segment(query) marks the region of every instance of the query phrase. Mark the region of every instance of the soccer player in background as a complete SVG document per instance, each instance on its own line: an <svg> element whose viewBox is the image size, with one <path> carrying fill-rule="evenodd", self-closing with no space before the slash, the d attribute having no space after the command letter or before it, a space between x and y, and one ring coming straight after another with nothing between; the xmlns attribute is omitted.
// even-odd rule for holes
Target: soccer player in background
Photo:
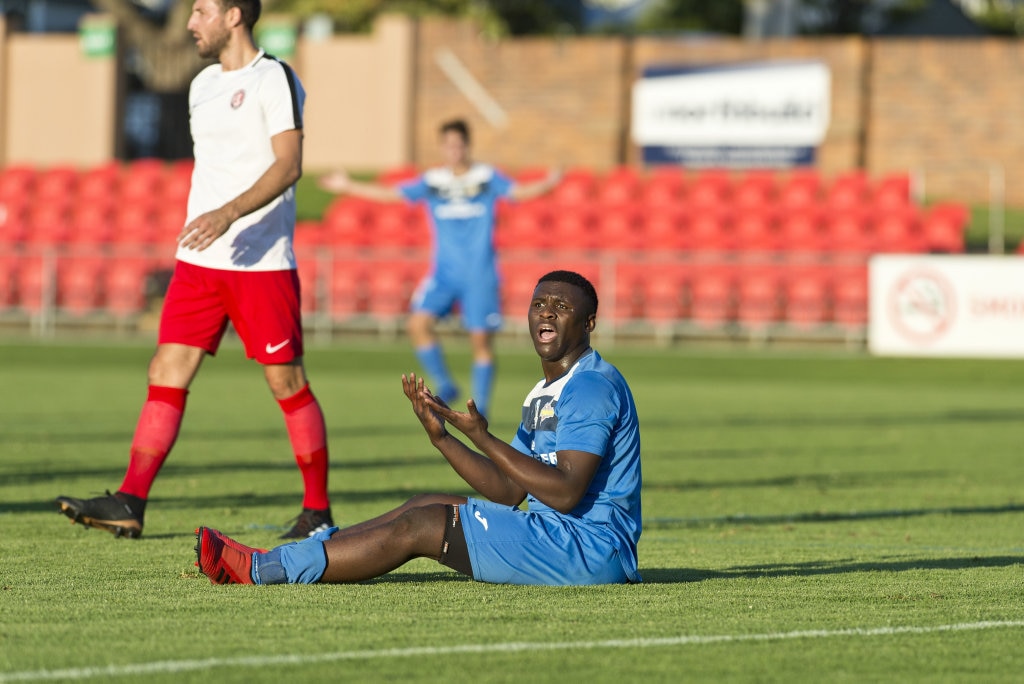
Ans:
<svg viewBox="0 0 1024 684"><path fill-rule="evenodd" d="M114 494L87 499L60 496L57 508L74 521L130 538L140 537L150 488L178 436L189 388L205 356L216 353L230 319L244 344L247 356L261 364L272 395L279 403L304 485L303 511L283 538L303 538L333 525L327 489L328 456L324 418L304 371L299 284L292 244L295 220L294 185L302 173L303 106L306 93L290 67L256 47L252 31L261 11L260 0L195 0L187 27L194 36L200 56L218 60L195 77L190 87L189 112L195 159L186 222L177 240L176 264L162 310L157 348L148 368L148 397L141 409L123 482Z"/></svg>
<svg viewBox="0 0 1024 684"><path fill-rule="evenodd" d="M442 123L438 134L443 166L430 169L414 180L393 186L354 181L342 170L321 177L320 186L329 191L379 201L424 202L427 206L434 237L433 257L430 272L418 286L412 302L407 331L421 366L430 377L440 399L450 404L460 393L448 368L435 328L436 322L450 313L457 302L460 306L463 326L469 333L472 350L471 394L480 413L487 415L495 374L494 333L501 327L500 284L493 238L497 204L500 199L527 200L549 192L561 180L561 171L553 170L543 179L527 183L515 182L492 166L472 160L470 129L465 121L458 119Z"/></svg>
<svg viewBox="0 0 1024 684"><path fill-rule="evenodd" d="M465 412L453 411L430 392L416 375L402 376L403 389L430 440L457 473L486 500L444 494L420 495L384 515L342 530L332 528L306 540L265 551L242 544L208 527L197 529L198 568L215 584L353 583L382 575L417 557L427 557L483 582L544 585L573 585L639 582L636 547L641 533L641 449L638 416L630 390L621 373L590 347L590 334L595 329L598 300L592 283L572 271L554 271L540 278L528 308L529 331L541 363L542 377L522 403L522 421L510 444L496 438L471 399ZM469 446L447 430L453 426L473 445ZM527 500L528 510L517 507Z"/></svg>

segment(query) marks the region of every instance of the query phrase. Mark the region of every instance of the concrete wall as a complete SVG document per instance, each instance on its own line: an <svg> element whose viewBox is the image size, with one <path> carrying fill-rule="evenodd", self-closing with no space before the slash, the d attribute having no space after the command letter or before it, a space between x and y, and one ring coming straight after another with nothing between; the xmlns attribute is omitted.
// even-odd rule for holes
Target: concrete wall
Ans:
<svg viewBox="0 0 1024 684"><path fill-rule="evenodd" d="M0 152L5 163L31 163L41 165L68 164L85 167L109 161L115 154L117 135L118 82L120 77L116 57L89 58L82 55L77 35L11 33L0 44L0 65L6 66L5 75L0 81L3 90L0 99L4 104L0 121Z"/></svg>
<svg viewBox="0 0 1024 684"><path fill-rule="evenodd" d="M867 168L877 173L897 169L922 169L927 195L960 198L971 201L984 201L988 197L990 180L1005 179L1008 204L1024 207L1024 91L1024 41L999 39L883 40L870 42L871 56L868 70L870 101L866 116L865 158Z"/></svg>
<svg viewBox="0 0 1024 684"><path fill-rule="evenodd" d="M422 165L437 162L437 127L442 120L457 116L465 117L473 127L475 156L513 169L556 164L604 169L621 162L621 140L626 123L623 107L628 97L622 76L628 45L618 38L587 38L571 39L531 38L497 41L486 40L469 24L426 19L421 25L416 65L415 163Z"/></svg>
<svg viewBox="0 0 1024 684"><path fill-rule="evenodd" d="M372 35L336 38L322 42L302 41L292 62L306 90L304 167L314 170L341 166L357 169L379 169L407 164L412 153L413 68L416 26L414 22L401 16L388 16L379 20Z"/></svg>

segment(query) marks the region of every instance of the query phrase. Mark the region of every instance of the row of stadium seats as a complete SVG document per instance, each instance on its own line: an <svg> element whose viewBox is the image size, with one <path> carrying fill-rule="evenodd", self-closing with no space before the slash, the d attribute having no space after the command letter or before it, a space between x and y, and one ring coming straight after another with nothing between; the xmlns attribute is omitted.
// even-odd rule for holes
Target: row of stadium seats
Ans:
<svg viewBox="0 0 1024 684"><path fill-rule="evenodd" d="M963 205L946 203L924 209L910 204L886 209L866 207L828 208L817 205L795 208L772 206L745 208L723 206L693 211L677 205L653 210L637 202L602 208L591 204L567 210L551 201L539 200L526 203L501 204L495 240L498 248L579 248L600 251L660 252L668 251L860 253L964 253L968 215ZM322 222L301 224L295 238L304 245L419 248L429 246L430 234L422 207L403 204L380 204L344 198L331 204Z"/></svg>
<svg viewBox="0 0 1024 684"><path fill-rule="evenodd" d="M646 174L625 166L602 175L574 168L551 194L531 202L501 204L496 241L498 248L548 248L565 247L619 251L728 251L851 253L897 252L902 253L963 253L968 214L961 204L942 204L925 209L912 201L910 176L896 173L873 181L861 171L844 174L827 181L815 171L729 173L718 169L696 172L660 167ZM39 170L21 165L0 170L0 246L10 249L31 246L157 245L171 242L183 223L192 166L190 161L171 163L146 159L123 164L113 163L80 171L66 165ZM422 208L399 204L379 204L339 197L329 204L322 221L302 223L296 237L300 245L425 248L431 239ZM411 168L399 168L381 175L384 182L395 183L415 173ZM535 175L527 171L518 176L526 180Z"/></svg>
<svg viewBox="0 0 1024 684"><path fill-rule="evenodd" d="M594 260L582 252L565 259L521 253L510 255L503 266L502 307L515 318L522 312L539 275L548 270L567 267L580 271L595 283L602 299L602 311L616 323L643 322L666 324L684 320L710 327L736 322L750 329L780 323L806 329L829 325L862 326L866 319L866 265L856 260L847 264L795 263L781 265L766 262ZM170 259L128 253L112 258L108 256L0 256L0 311L37 315L48 309L69 316L107 315L127 318L141 313L147 305L147 279L173 268ZM303 315L341 322L362 316L386 321L404 315L414 288L426 271L424 255L402 255L370 259L354 253L340 259L301 253L299 272L303 287Z"/></svg>

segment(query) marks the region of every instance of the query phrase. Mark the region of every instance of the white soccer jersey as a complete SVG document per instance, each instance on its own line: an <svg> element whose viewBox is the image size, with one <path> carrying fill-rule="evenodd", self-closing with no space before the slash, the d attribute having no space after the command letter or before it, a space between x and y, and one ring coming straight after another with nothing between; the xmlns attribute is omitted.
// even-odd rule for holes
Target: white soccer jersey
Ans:
<svg viewBox="0 0 1024 684"><path fill-rule="evenodd" d="M251 187L274 161L270 137L285 131L302 128L302 115L305 93L293 71L284 63L260 51L256 58L244 68L225 72L219 63L205 68L192 81L189 96L190 129L193 137L195 162L188 202L187 222L206 212L219 208ZM179 260L209 268L246 271L288 270L296 267L292 244L295 220L294 185L266 206L237 220L227 232L202 251L179 247L176 255Z"/></svg>

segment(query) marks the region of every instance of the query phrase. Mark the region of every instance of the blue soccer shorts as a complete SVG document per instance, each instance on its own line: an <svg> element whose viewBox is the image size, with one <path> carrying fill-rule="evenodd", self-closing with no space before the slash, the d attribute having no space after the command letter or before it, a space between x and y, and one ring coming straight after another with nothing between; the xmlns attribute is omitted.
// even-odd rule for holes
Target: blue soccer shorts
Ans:
<svg viewBox="0 0 1024 684"><path fill-rule="evenodd" d="M620 559L616 541L610 534L602 533L600 527L572 522L566 517L553 514L533 513L483 500L471 498L458 508L475 580L492 583L561 586L624 583L629 581Z"/></svg>
<svg viewBox="0 0 1024 684"><path fill-rule="evenodd" d="M453 282L430 274L418 285L412 300L412 310L418 312L427 312L438 318L443 318L450 314L458 302L462 318L463 327L470 331L497 331L502 325L499 284L495 277L485 276L471 282Z"/></svg>

